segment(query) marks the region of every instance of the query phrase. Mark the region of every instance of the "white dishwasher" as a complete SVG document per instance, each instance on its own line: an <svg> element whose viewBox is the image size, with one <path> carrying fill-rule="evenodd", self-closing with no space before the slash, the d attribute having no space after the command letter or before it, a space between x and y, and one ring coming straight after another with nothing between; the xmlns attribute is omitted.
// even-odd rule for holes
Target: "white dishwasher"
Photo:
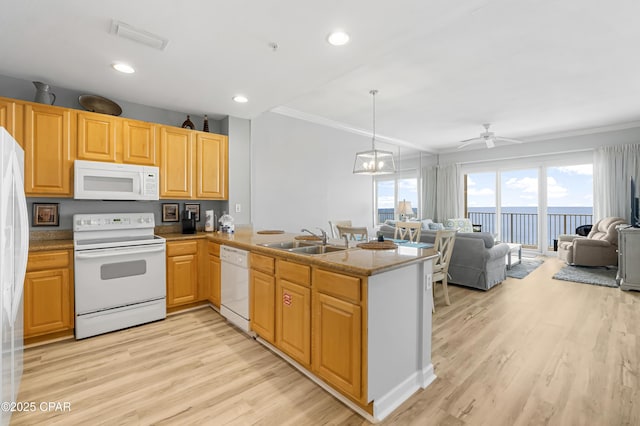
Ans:
<svg viewBox="0 0 640 426"><path fill-rule="evenodd" d="M221 307L220 312L222 316L245 332L249 332L249 252L224 245L222 245L220 250L221 268Z"/></svg>

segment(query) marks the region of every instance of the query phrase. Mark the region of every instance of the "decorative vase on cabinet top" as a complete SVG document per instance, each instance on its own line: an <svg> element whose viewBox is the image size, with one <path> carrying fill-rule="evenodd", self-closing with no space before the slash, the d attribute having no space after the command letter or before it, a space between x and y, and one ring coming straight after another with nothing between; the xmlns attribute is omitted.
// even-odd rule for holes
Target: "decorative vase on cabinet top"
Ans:
<svg viewBox="0 0 640 426"><path fill-rule="evenodd" d="M34 101L40 103L51 105L55 104L56 95L50 91L50 86L47 84L41 82L37 82L33 82L36 88L36 93Z"/></svg>

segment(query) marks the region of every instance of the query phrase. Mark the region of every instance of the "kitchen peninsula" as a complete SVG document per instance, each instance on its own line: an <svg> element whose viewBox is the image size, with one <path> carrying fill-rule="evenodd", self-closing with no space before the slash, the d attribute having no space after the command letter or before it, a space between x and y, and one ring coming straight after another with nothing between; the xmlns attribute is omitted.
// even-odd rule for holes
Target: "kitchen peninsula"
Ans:
<svg viewBox="0 0 640 426"><path fill-rule="evenodd" d="M311 255L283 249L294 242L295 234L265 235L241 231L234 234L207 234L210 241L250 252L250 323L258 341L286 360L329 392L370 421L381 421L417 390L428 386L435 378L431 357L432 308L431 289L432 260L436 255L435 250L399 247L391 250L367 250L355 247L339 251L337 240L334 251Z"/></svg>

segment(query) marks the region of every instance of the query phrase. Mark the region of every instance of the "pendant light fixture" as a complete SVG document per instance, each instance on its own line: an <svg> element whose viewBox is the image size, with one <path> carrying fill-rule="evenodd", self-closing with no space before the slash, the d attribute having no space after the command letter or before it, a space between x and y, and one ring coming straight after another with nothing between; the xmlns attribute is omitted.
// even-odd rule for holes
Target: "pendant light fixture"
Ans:
<svg viewBox="0 0 640 426"><path fill-rule="evenodd" d="M353 174L381 175L386 174L392 174L396 172L393 153L389 151L380 150L376 150L375 145L375 97L379 90L372 90L369 92L372 96L373 100L373 125L372 150L356 153L356 156L353 170Z"/></svg>

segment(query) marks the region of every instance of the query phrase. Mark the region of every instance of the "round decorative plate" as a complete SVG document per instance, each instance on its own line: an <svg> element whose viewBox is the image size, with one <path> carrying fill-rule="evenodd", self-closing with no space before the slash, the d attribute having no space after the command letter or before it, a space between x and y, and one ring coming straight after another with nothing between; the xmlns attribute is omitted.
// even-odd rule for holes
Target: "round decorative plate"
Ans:
<svg viewBox="0 0 640 426"><path fill-rule="evenodd" d="M88 111L118 116L123 112L120 106L114 102L106 98L96 95L81 95L78 99L80 105L84 107Z"/></svg>
<svg viewBox="0 0 640 426"><path fill-rule="evenodd" d="M381 242L375 241L371 241L373 242L368 242L357 244L357 247L364 248L362 249L379 250L383 250L394 249L398 247L394 242L390 241L385 241Z"/></svg>

